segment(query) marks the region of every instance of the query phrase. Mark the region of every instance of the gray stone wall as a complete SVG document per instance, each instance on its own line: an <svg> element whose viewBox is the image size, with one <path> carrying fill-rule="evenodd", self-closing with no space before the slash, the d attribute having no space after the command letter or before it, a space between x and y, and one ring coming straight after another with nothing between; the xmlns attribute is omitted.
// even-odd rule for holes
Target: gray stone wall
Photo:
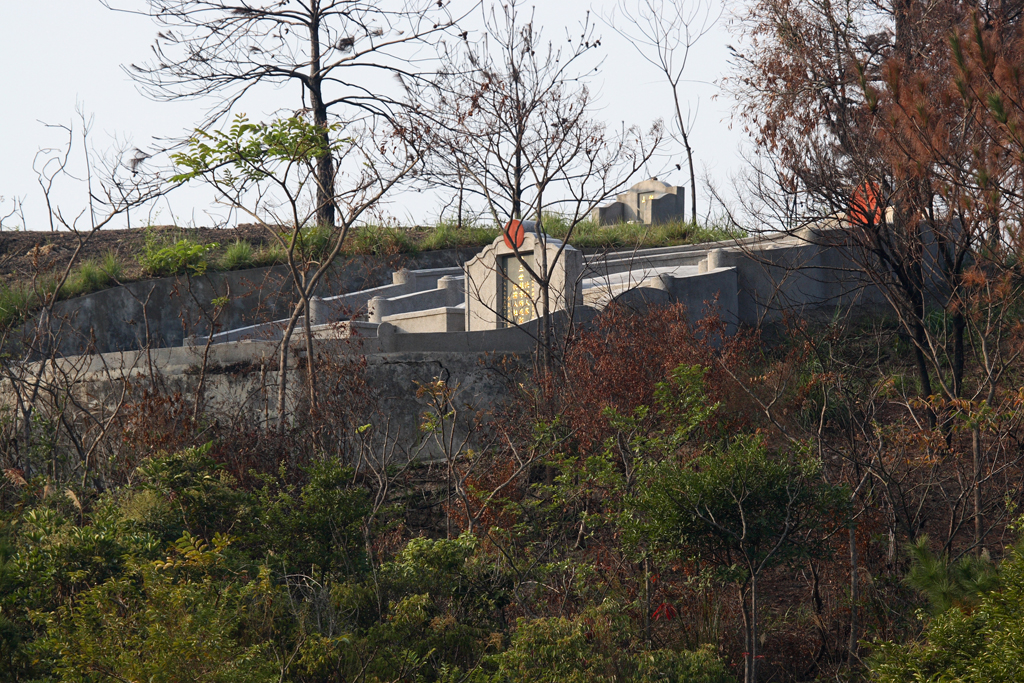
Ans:
<svg viewBox="0 0 1024 683"><path fill-rule="evenodd" d="M42 352L54 350L60 355L75 355L90 352L103 353L148 347L157 348L180 346L186 337L204 337L212 331L229 330L289 316L295 298L292 280L285 265L229 272L213 272L199 277L177 276L136 282L56 303L50 320L33 319L23 328L21 338L33 338L41 326L49 332ZM341 260L323 282L317 295L325 297L368 288L390 282L394 267L431 268L458 266L476 253L475 249L428 252L414 258L402 258L387 264L383 259L363 256ZM226 296L230 300L214 320L213 299Z"/></svg>
<svg viewBox="0 0 1024 683"><path fill-rule="evenodd" d="M276 344L269 342L247 341L210 346L203 371L204 348L180 347L63 358L46 367L42 380L71 381L79 404L100 415L118 405L126 388L138 396L154 383L164 395L178 394L190 403L195 396L202 374L204 378L203 411L209 418L231 423L241 421L256 425L275 425L278 382ZM420 431L424 413L430 408L428 398L417 394L420 387L440 379L453 391L452 402L459 414L455 437L470 437L470 444L481 444L476 430L509 395L507 372L528 367L521 359L530 355L510 352L469 352L458 350L423 352L379 352L374 348L364 349L360 341L317 340L314 352L338 359L362 360L360 371L372 396L364 397L373 410L366 410L367 418L380 435L387 433L388 446L401 459L433 460L444 456L431 436ZM306 404L305 361L298 346L290 359L288 409L290 415L302 411ZM7 382L0 383L0 404L13 405L14 397Z"/></svg>

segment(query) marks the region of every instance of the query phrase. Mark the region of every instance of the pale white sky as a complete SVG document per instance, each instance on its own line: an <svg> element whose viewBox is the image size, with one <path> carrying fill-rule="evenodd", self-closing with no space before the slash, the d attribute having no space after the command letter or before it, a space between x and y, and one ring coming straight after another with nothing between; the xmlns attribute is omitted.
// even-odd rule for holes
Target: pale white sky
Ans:
<svg viewBox="0 0 1024 683"><path fill-rule="evenodd" d="M155 138L180 136L201 120L205 108L203 102L153 102L142 95L120 65L147 60L157 28L147 17L111 12L97 0L0 0L0 197L0 217L7 213L14 197L24 200L26 227L31 230L49 230L45 205L32 164L39 149L63 145L66 135L43 124L77 124L76 106L93 118L92 145L99 152L125 140L145 150ZM723 21L699 43L692 54L687 78L698 81L687 86L687 102L698 111L691 141L698 164L723 186L741 166L739 147L744 141L741 134L727 125L733 104L726 95L713 99L718 90L713 83L727 72L727 44L736 40L729 35ZM621 122L648 127L653 119L672 116L668 87L622 38L601 24L603 68L592 82L599 95L599 116L618 129ZM133 228L146 222L210 225L224 213L205 192L198 190L178 191L152 208L150 216L132 215ZM563 37L566 25L575 27L589 8L600 14L608 10L615 0L549 0L537 3L537 18L549 39ZM429 223L436 219L439 203L435 196L393 196L387 210L405 223ZM259 91L240 108L254 119L268 117L281 107L293 107L297 97L296 85L284 89ZM68 182L58 188L56 197L66 215L76 214L86 206L85 186ZM669 183L685 184L688 174L674 171L660 176ZM704 213L708 206L698 187L699 212ZM80 152L76 149L75 170L82 170ZM123 0L124 4L143 6L142 0ZM686 166L680 149L675 160ZM123 221L110 227L125 227Z"/></svg>

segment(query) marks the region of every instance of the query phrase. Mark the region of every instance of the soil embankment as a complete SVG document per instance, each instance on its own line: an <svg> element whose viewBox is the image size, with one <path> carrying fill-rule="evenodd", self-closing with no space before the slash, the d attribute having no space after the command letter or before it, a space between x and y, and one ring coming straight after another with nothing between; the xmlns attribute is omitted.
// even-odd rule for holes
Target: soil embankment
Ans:
<svg viewBox="0 0 1024 683"><path fill-rule="evenodd" d="M145 274L136 256L143 251L147 232L168 237L187 238L198 243L214 242L223 245L239 240L246 241L258 248L267 244L270 236L264 228L256 225L240 225L233 228L181 228L174 226L155 226L145 229L100 230L90 235L67 232L11 231L0 232L0 280L8 285L29 280L36 274L43 275L61 270L67 265L81 241L85 243L75 263L89 260L100 261L108 253L116 254L123 267L121 279L127 281L142 279Z"/></svg>

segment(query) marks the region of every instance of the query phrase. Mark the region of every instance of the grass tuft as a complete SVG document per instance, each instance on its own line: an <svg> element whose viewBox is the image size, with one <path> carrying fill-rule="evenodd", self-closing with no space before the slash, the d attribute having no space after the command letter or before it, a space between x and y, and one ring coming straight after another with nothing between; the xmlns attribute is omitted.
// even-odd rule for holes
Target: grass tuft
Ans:
<svg viewBox="0 0 1024 683"><path fill-rule="evenodd" d="M115 251L109 250L103 254L101 266L102 270L106 274L110 281L116 282L121 280L125 267Z"/></svg>
<svg viewBox="0 0 1024 683"><path fill-rule="evenodd" d="M9 329L26 318L28 314L36 305L36 293L29 284L15 284L10 286L6 285L0 286L0 329L5 330Z"/></svg>
<svg viewBox="0 0 1024 683"><path fill-rule="evenodd" d="M222 270L234 270L252 267L254 260L254 253L251 243L238 239L236 239L233 243L229 244L221 258L219 265Z"/></svg>
<svg viewBox="0 0 1024 683"><path fill-rule="evenodd" d="M334 230L328 226L313 225L302 228L299 232L296 241L296 253L311 259L318 259L325 255L331 247ZM282 234L282 238L287 245L293 237L291 231L287 231Z"/></svg>
<svg viewBox="0 0 1024 683"><path fill-rule="evenodd" d="M437 226L418 241L418 248L423 251L480 246L485 246L490 243L500 235L500 230L495 228L483 227L470 223L465 223L460 227L454 221L440 221Z"/></svg>
<svg viewBox="0 0 1024 683"><path fill-rule="evenodd" d="M419 246L408 235L405 230L398 228L385 226L366 225L356 228L352 237L352 254L383 256L392 256L400 253L409 254L415 254L419 252Z"/></svg>
<svg viewBox="0 0 1024 683"><path fill-rule="evenodd" d="M286 252L279 244L268 244L261 248L253 254L252 261L253 267L260 267L277 265L286 262L287 258Z"/></svg>
<svg viewBox="0 0 1024 683"><path fill-rule="evenodd" d="M67 298L87 294L105 289L115 284L121 276L124 267L113 252L107 252L100 263L90 259L82 262L69 276L60 293L60 298Z"/></svg>
<svg viewBox="0 0 1024 683"><path fill-rule="evenodd" d="M93 260L86 260L79 265L78 269L70 274L66 282L63 294L67 296L72 296L89 293L100 289L106 286L109 279L99 265Z"/></svg>

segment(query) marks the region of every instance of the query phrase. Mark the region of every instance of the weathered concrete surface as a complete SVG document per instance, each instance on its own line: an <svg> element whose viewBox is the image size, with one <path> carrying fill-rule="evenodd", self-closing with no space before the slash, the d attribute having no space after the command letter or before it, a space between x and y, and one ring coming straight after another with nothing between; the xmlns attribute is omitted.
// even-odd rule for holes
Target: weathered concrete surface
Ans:
<svg viewBox="0 0 1024 683"><path fill-rule="evenodd" d="M737 272L736 267L719 267L704 273L667 279L662 278L660 283L655 284L655 288L664 289L670 293L674 300L684 304L691 319L702 319L713 313L719 315L725 324L728 332L734 331L739 323L739 314Z"/></svg>
<svg viewBox="0 0 1024 683"><path fill-rule="evenodd" d="M491 352L521 354L529 354L537 350L541 334L539 319L534 319L516 327L468 331L462 330L406 332L399 326L389 322L377 323L357 321L345 321L317 326L311 329L314 338L324 340L358 340L362 353L368 354L387 353L454 353L474 354ZM585 325L591 322L597 313L595 309L583 305L573 308L571 319L574 325ZM556 311L551 316L552 329L556 338L565 331L569 318L569 311ZM450 316L459 314L463 309L439 309L437 314L447 316L446 324L454 324Z"/></svg>
<svg viewBox="0 0 1024 683"><path fill-rule="evenodd" d="M262 314L278 314L285 309L291 290L291 281L284 266L271 267L190 277L182 276L135 282L57 303L50 321L51 343L62 356L93 350L101 353L151 347L179 346L183 338L195 330L209 330L216 320L215 325L240 326ZM228 297L228 303L218 315L211 302L220 297Z"/></svg>
<svg viewBox="0 0 1024 683"><path fill-rule="evenodd" d="M206 336L212 331L229 330L290 315L295 296L291 277L285 265L228 272L213 272L198 277L178 276L136 282L60 302L55 305L48 325L49 331L46 349L56 349L59 355L74 355L89 352L103 353L149 347L154 348L178 346L189 336ZM325 297L373 287L389 281L394 267L431 268L458 266L477 251L464 249L427 252L414 258L402 258L392 262L365 256L342 259L323 282L317 295ZM24 333L30 337L41 327L38 318L25 326ZM217 313L211 301L226 296L229 302Z"/></svg>
<svg viewBox="0 0 1024 683"><path fill-rule="evenodd" d="M367 356L366 375L374 387L384 412L388 417L396 442L406 458L421 460L443 459L446 455L437 439L421 430L424 414L432 409L426 396L417 394L420 388L440 379L451 391L451 407L455 412L454 444L466 442L467 446L478 449L486 443L487 435L485 425L492 415L511 394L506 373L509 367L524 368L521 355L506 353L436 353L384 353Z"/></svg>
<svg viewBox="0 0 1024 683"><path fill-rule="evenodd" d="M712 250L708 257L709 266L734 267L737 273L737 307L739 323L752 327L777 322L787 316L811 319L827 319L837 312L854 311L863 314L876 311L885 304L882 294L866 275L854 268L842 247L823 244L812 244L793 237L764 245L760 249L738 248Z"/></svg>
<svg viewBox="0 0 1024 683"><path fill-rule="evenodd" d="M136 391L155 384L163 395L178 394L190 403L196 400L201 377L205 388L201 398L204 416L232 423L242 422L258 426L276 424L278 384L276 344L270 342L242 341L204 347L179 347L62 358L47 364L42 381L70 382L80 406L95 414L109 413L122 397L127 386ZM358 397L368 405L367 418L401 458L436 459L445 455L435 440L421 431L424 413L431 409L429 396L419 394L419 388L441 380L451 392L451 406L457 413L455 432L458 442L469 436L469 443L479 446L483 432L476 433L487 417L509 395L506 371L522 366L521 355L510 352L488 353L444 352L375 352L362 356L365 350L360 340L316 340L315 354L353 361L352 372L360 372L370 393ZM307 403L304 353L296 346L289 367L287 410L291 416L301 415ZM0 402L10 405L13 399L9 384L0 384ZM346 401L344 396L330 395L330 399ZM347 366L343 363L334 365L343 372Z"/></svg>
<svg viewBox="0 0 1024 683"><path fill-rule="evenodd" d="M382 320L395 327L397 332L410 334L440 332L460 332L465 331L465 312L464 307L452 306L442 306L435 308L387 316Z"/></svg>

